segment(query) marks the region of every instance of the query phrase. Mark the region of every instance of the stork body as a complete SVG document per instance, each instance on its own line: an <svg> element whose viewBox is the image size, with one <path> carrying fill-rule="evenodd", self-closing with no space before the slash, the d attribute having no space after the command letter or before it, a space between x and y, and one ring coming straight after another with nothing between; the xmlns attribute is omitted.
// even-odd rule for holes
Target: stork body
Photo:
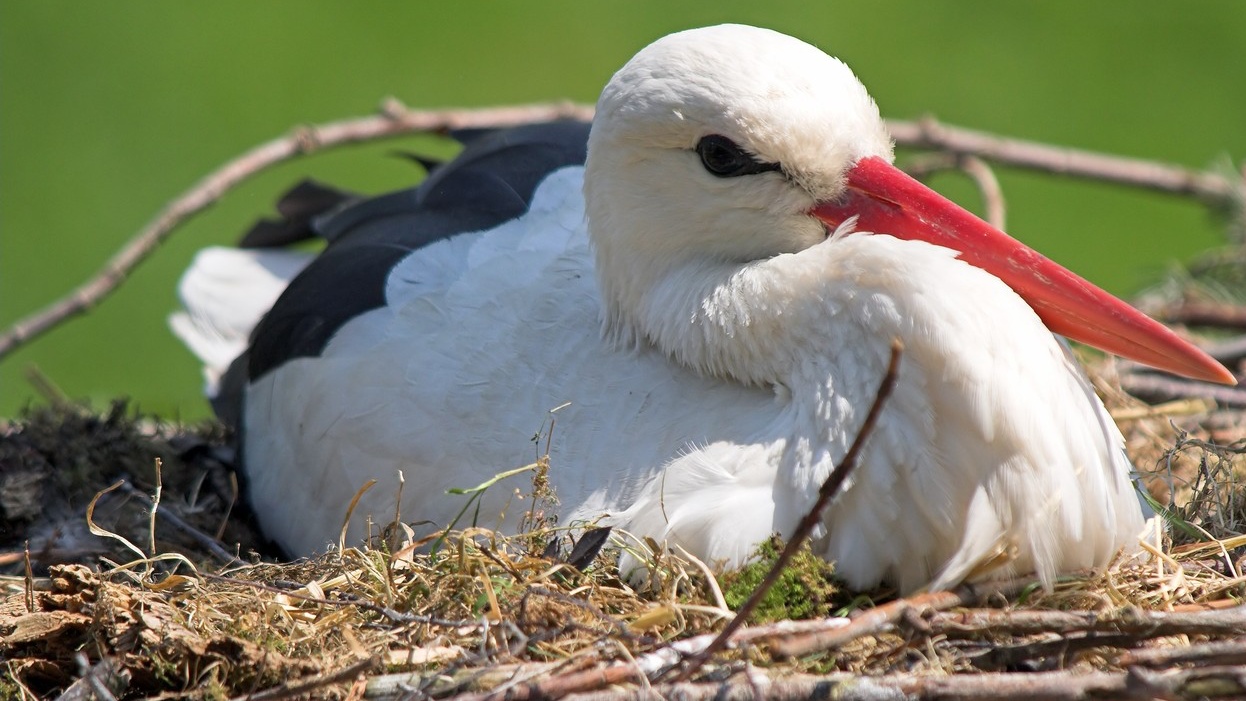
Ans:
<svg viewBox="0 0 1246 701"><path fill-rule="evenodd" d="M268 313L224 384L239 387L248 497L266 534L294 554L308 554L336 541L344 509L367 479L380 481L356 506L350 540L360 538L365 513L382 524L394 514L397 472L405 473L402 519L446 525L464 505L446 489L471 487L533 459L548 446L562 524L595 521L684 548L709 562L739 565L770 533L789 534L859 430L886 367L893 337L905 345L897 386L863 452L859 468L826 514L813 546L856 588L889 580L904 589L951 586L966 578L1035 571L1049 583L1057 572L1105 564L1119 549L1132 549L1144 524L1118 431L1065 348L1016 289L948 247L868 231L847 209L865 163L890 169L890 144L873 103L844 64L797 40L764 30L727 26L675 34L643 50L606 86L582 166L583 128L562 123L491 135L413 191L351 206L317 223L332 241L269 310L213 281L270 252L216 250L201 257L187 276L182 335L201 339L204 329L244 327ZM529 504L513 498L522 481L497 484L483 495L479 523L513 530ZM244 321L212 317L229 308Z"/></svg>

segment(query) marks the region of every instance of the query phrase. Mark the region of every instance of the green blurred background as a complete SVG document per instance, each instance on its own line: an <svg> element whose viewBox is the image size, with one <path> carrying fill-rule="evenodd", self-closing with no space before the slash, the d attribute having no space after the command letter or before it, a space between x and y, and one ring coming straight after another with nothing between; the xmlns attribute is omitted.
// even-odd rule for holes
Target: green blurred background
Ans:
<svg viewBox="0 0 1246 701"><path fill-rule="evenodd" d="M859 73L889 118L911 118L930 112L944 121L1030 139L1204 167L1246 153L1246 2L1182 2L775 2L381 3L236 0L212 3L16 1L0 3L0 326L5 326L82 282L166 203L220 163L297 125L369 113L388 94L415 106L479 106L563 99L591 101L612 72L644 44L673 30L730 20L763 25L802 37L845 59ZM401 187L416 175L411 165L385 155L394 143L306 158L264 174L182 229L106 303L0 362L0 416L11 415L36 395L24 374L34 366L69 395L98 402L128 394L141 409L176 419L206 416L197 365L166 330L165 318L175 307L175 281L197 247L231 241L269 207L279 192L306 173L363 191ZM1130 294L1157 276L1171 260L1183 260L1221 240L1221 226L1197 205L1179 199L1046 176L1002 171L1012 233L1116 293ZM949 176L934 184L976 208L973 192ZM417 140L403 147L443 154L446 146Z"/></svg>

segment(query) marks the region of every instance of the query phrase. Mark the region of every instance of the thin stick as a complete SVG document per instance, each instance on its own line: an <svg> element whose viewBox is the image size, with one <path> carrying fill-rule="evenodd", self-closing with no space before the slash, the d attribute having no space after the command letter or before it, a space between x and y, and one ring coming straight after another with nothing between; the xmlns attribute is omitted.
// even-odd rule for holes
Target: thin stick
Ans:
<svg viewBox="0 0 1246 701"><path fill-rule="evenodd" d="M1182 324L1196 326L1208 326L1236 330L1246 330L1246 305L1221 303L1206 303L1187 302L1161 308L1156 315L1160 319L1173 324Z"/></svg>
<svg viewBox="0 0 1246 701"><path fill-rule="evenodd" d="M730 638L746 621L820 522L824 509L838 493L844 482L856 467L859 454L867 438L871 434L886 401L894 389L898 375L902 346L898 339L893 339L890 349L890 358L886 372L881 381L872 404L860 429L845 455L820 487L815 503L799 522L785 546L763 580L724 628L704 650L689 659L682 672L677 675L676 682L688 679L714 654L725 647Z"/></svg>
<svg viewBox="0 0 1246 701"><path fill-rule="evenodd" d="M985 219L993 226L1002 230L1006 228L1006 206L1001 186L993 170L984 160L973 155L950 153L937 153L905 163L904 170L911 176L920 180L933 173L946 170L956 170L969 176L976 184L985 209Z"/></svg>
<svg viewBox="0 0 1246 701"><path fill-rule="evenodd" d="M953 591L929 592L894 601L870 610L854 619L850 625L839 629L796 636L783 640L776 640L771 645L772 653L781 658L794 658L839 647L858 638L882 632L904 617L919 621L925 611L939 611L970 604L990 595L1008 596L1033 583L1032 577L977 584L964 584Z"/></svg>
<svg viewBox="0 0 1246 701"><path fill-rule="evenodd" d="M592 108L563 103L466 110L410 110L395 99L386 100L379 115L299 128L291 134L260 145L221 166L169 204L142 230L108 261L97 274L61 299L13 324L0 339L0 358L59 324L64 319L87 311L104 299L179 226L216 202L229 190L273 165L311 153L347 145L383 140L416 133L444 133L455 129L510 126L566 118L591 119Z"/></svg>
<svg viewBox="0 0 1246 701"><path fill-rule="evenodd" d="M156 483L154 493L150 501L149 518L149 552L154 555L157 551L156 532L156 523L159 506L162 493L162 462L161 458L157 457L154 462L155 476Z"/></svg>
<svg viewBox="0 0 1246 701"><path fill-rule="evenodd" d="M1141 371L1133 371L1127 364L1122 364L1119 380L1121 389L1133 396L1153 402L1173 400L1179 398L1199 398L1211 400L1222 406L1231 407L1246 407L1246 389L1212 384Z"/></svg>
<svg viewBox="0 0 1246 701"><path fill-rule="evenodd" d="M983 633L1020 635L1053 634L1062 636L1082 632L1126 633L1142 638L1176 635L1237 635L1246 630L1246 607L1239 606L1229 609L1192 612L1149 611L1141 609L1127 609L1117 614L1107 615L1101 612L1042 610L1020 611L998 610L971 610L953 613L938 613L924 622L930 633L951 638L977 637Z"/></svg>
<svg viewBox="0 0 1246 701"><path fill-rule="evenodd" d="M58 701L114 701L128 689L131 679L130 674L116 658L104 658L94 665L90 665L86 655L80 652L74 656L80 668L80 677L57 697Z"/></svg>
<svg viewBox="0 0 1246 701"><path fill-rule="evenodd" d="M1126 651L1115 663L1124 666L1143 666L1150 667L1181 664L1197 664L1202 666L1227 664L1246 665L1246 639L1239 637L1234 639L1201 643L1179 647L1160 647ZM1240 635L1245 628L1239 627L1235 634Z"/></svg>
<svg viewBox="0 0 1246 701"><path fill-rule="evenodd" d="M854 673L778 675L764 677L765 698L771 701L805 701L809 699L837 699L841 701L893 701L897 698L948 701L995 701L999 699L1061 701L1092 701L1100 699L1211 698L1241 698L1246 692L1246 667L1224 665L1156 672L1137 667L1121 672L1090 672L1059 671L952 675L893 675L872 677ZM686 701L731 701L757 698L753 692L758 680L655 685L647 698L677 698ZM634 687L616 687L575 696L576 701L630 701L639 697Z"/></svg>
<svg viewBox="0 0 1246 701"><path fill-rule="evenodd" d="M897 145L908 147L971 155L993 162L1019 168L1112 183L1178 195L1193 196L1210 203L1219 205L1231 203L1246 193L1246 180L1231 181L1214 172L1199 171L1165 163L1110 155L999 136L994 134L942 124L931 116L914 122L888 121L887 125Z"/></svg>
<svg viewBox="0 0 1246 701"><path fill-rule="evenodd" d="M391 98L384 103L380 114L301 128L286 136L267 142L224 164L166 206L146 227L133 237L96 274L67 295L13 323L0 337L0 359L60 324L65 319L86 312L112 293L177 227L220 199L227 191L273 165L317 151L420 133L441 133L460 128L505 127L556 119L592 119L592 106L562 103L460 110L412 110ZM1114 156L1001 137L993 134L941 124L931 117L915 122L889 120L887 124L898 146L944 151L1011 166L1189 196L1220 206L1246 199L1246 183L1216 174L1158 162Z"/></svg>
<svg viewBox="0 0 1246 701"><path fill-rule="evenodd" d="M168 509L159 511L159 517L190 537L207 550L223 564L227 565L236 562L237 558L226 550L221 542L201 531ZM154 518L156 514L156 504L150 496L138 489L128 482L123 482L120 489L127 495L141 500L150 508L153 520L152 529L152 551L154 555Z"/></svg>
<svg viewBox="0 0 1246 701"><path fill-rule="evenodd" d="M628 661L558 674L544 673L534 681L501 685L489 690L454 696L455 701L530 701L534 699L555 699L572 694L580 694L594 691L607 685L631 682L646 684L659 678L683 657L705 649L716 636L702 635L676 641L659 649ZM733 637L733 642L751 642L803 632L821 631L840 626L840 619L822 619L805 621L784 621L739 630Z"/></svg>

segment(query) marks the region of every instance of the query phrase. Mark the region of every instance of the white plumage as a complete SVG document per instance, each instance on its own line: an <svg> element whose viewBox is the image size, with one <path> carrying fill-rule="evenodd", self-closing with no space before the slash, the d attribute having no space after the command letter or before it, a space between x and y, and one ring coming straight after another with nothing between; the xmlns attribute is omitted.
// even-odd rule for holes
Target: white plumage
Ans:
<svg viewBox="0 0 1246 701"><path fill-rule="evenodd" d="M527 213L489 230L461 234L418 248L392 267L385 284L385 304L347 320L319 354L291 359L247 384L243 428L249 499L266 533L293 554L311 553L336 540L347 503L368 478L380 480L357 507L350 540L363 536L364 514L383 524L393 515L397 471L405 473L403 519L445 525L464 505L448 488L474 486L504 470L528 463L545 447L532 441L559 408L549 446L562 523L598 522L684 548L709 562L737 565L769 534L789 534L855 436L885 371L892 337L904 342L899 382L848 486L829 509L813 545L856 588L889 580L904 589L951 586L965 578L1035 571L1048 583L1058 572L1106 564L1119 549L1131 550L1144 523L1120 435L1076 363L1024 300L998 278L932 243L851 232L851 219L831 236L820 205L844 202L855 163L890 158L890 142L874 104L846 66L803 42L767 30L724 25L672 35L646 48L612 78L599 103L586 165L558 168L539 184ZM182 289L193 320L233 307L238 318L206 325L255 324L260 313L233 305L212 307L217 276L267 254L223 249L196 261ZM480 524L514 529L528 504L513 498L524 476L486 491ZM706 171L724 155L703 153L706 136L727 137L766 169L729 177ZM194 339L199 326L178 322L179 333L205 359L219 358Z"/></svg>

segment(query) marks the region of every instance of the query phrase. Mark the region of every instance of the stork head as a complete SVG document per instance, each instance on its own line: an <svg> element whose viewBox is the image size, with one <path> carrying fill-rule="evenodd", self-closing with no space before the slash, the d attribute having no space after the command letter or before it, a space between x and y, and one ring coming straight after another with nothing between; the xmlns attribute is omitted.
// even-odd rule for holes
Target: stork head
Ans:
<svg viewBox="0 0 1246 701"><path fill-rule="evenodd" d="M959 251L962 259L997 276L1026 300L1053 331L1156 367L1204 379L1233 383L1232 374L1194 346L1112 296L1004 234L892 167L892 144L878 110L862 84L844 63L797 39L769 30L735 24L672 33L645 48L614 75L601 94L589 141L585 178L586 205L609 332L622 338L645 339L643 317L655 290L702 268L745 263L812 247L853 216L858 230L927 241Z"/></svg>
<svg viewBox="0 0 1246 701"><path fill-rule="evenodd" d="M738 25L724 25L675 33L650 44L617 72L602 92L590 136L585 185L589 221L610 325L628 326L657 281L681 267L700 263L745 262L802 250L826 239L825 225L807 213L819 202L834 199L844 191L846 174L853 163L868 155L891 161L891 142L875 104L848 66L804 42L770 30Z"/></svg>

